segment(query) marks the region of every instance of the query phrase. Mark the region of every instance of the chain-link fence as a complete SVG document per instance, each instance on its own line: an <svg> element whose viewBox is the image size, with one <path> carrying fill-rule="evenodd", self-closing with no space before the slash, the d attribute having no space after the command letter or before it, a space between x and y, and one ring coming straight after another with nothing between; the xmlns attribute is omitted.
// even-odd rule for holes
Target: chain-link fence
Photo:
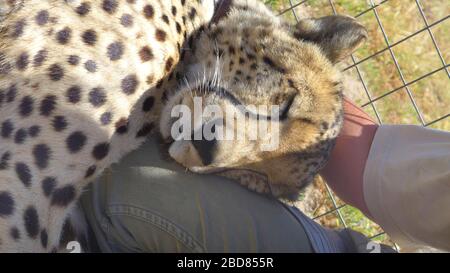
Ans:
<svg viewBox="0 0 450 273"><path fill-rule="evenodd" d="M266 4L271 5L280 15L294 22L306 17L317 17L325 15L342 13L355 17L369 29L369 40L364 47L353 54L343 67L344 75L357 82L350 85L354 100L380 123L410 123L450 131L450 74L449 70L450 52L450 7L449 1L433 0L326 0L267 0ZM323 184L328 200L327 210L313 216L318 221L330 215L334 215L340 226L354 228L371 221L361 222L360 218L356 221L347 215L349 206L340 201L327 185ZM362 232L373 239L385 242L389 240L380 228L367 232ZM360 230L365 228L360 226Z"/></svg>

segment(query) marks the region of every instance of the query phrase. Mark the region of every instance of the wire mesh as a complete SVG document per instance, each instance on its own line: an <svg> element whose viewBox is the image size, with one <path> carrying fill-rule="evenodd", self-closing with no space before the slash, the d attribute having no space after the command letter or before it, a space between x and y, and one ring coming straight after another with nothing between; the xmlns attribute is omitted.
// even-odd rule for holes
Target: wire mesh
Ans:
<svg viewBox="0 0 450 273"><path fill-rule="evenodd" d="M450 78L449 65L446 61L437 38L433 30L439 25L447 21L450 17L450 13L449 9L444 10L447 14L431 23L424 10L423 3L419 0L414 0L410 2L411 8L416 8L420 17L423 22L424 27L416 30L395 42L391 42L388 34L385 29L379 10L383 5L387 5L391 2L400 0L389 0L379 1L367 0L367 7L353 17L358 18L372 12L376 20L376 24L381 32L384 42L384 47L381 49L360 59L353 55L351 57L351 63L343 69L344 73L353 69L356 70L356 74L357 78L361 83L364 94L368 102L361 103L361 107L365 109L370 108L373 112L380 125L383 124L382 117L376 103L379 102L396 93L405 90L407 94L408 99L412 106L415 114L421 125L427 127L443 121L450 121L450 107L446 109L446 114L442 115L430 120L425 119L421 110L411 89L411 86L432 76L442 71L446 73L447 79L444 92L450 92ZM428 36L439 59L440 65L438 68L428 71L424 74L411 80L407 80L399 63L394 48L423 33L428 33ZM365 79L361 67L365 63L378 56L384 53L388 53L395 67L395 71L400 79L401 83L400 85L390 90L384 90L384 93L375 95L371 92L371 87ZM342 212L346 208L347 204L338 204L335 196L328 186L324 185L332 204L332 208L314 218L316 221L331 214L336 214L343 227L348 227ZM287 8L283 8L278 14L280 16L285 16L291 13L294 19L298 22L301 18L296 9L311 4L318 1L310 0L287 0ZM326 0L331 10L330 14L338 14L335 4L337 0ZM370 237L372 240L384 235L384 231ZM310 15L314 17L315 13Z"/></svg>

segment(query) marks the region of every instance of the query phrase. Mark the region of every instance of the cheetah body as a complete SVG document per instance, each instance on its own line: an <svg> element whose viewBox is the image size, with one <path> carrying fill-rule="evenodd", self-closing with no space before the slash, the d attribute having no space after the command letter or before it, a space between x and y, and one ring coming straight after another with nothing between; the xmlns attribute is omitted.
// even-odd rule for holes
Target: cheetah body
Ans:
<svg viewBox="0 0 450 273"><path fill-rule="evenodd" d="M119 160L124 154L139 146L157 123L155 114L158 110L162 89L154 87L172 70L179 58L179 49L187 36L212 15L208 4L192 1L87 1L26 0L21 8L7 17L2 23L0 46L0 212L0 248L2 252L17 251L24 252L49 251L57 246L64 219L85 185L108 165Z"/></svg>

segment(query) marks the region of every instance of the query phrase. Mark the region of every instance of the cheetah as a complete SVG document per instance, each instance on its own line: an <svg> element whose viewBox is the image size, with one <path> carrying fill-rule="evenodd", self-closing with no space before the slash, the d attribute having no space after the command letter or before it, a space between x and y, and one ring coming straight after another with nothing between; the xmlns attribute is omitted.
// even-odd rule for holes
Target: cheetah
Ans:
<svg viewBox="0 0 450 273"><path fill-rule="evenodd" d="M0 0L2 15L0 22L0 252L52 252L58 249L63 224L85 187L106 168L137 147L151 134L159 133L167 144L170 156L193 172L214 173L235 179L251 189L279 197L291 197L310 181L326 161L342 124L342 93L341 76L335 64L351 54L367 37L365 29L352 18L344 16L331 16L315 19L305 19L294 25L288 24L256 0L33 0L11 1ZM251 104L258 105L279 105L280 138L278 148L272 151L262 151L258 141L237 140L181 140L173 138L171 132L174 122L171 112L175 105L192 106L193 95L202 98L205 104L215 104L222 108ZM18 6L12 12L5 12L11 3ZM260 114L249 117L248 122L256 122Z"/></svg>

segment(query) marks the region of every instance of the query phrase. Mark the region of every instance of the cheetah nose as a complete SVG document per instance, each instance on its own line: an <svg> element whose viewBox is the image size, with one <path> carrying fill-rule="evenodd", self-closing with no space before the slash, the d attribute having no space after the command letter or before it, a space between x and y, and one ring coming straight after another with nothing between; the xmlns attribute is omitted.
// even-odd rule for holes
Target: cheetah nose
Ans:
<svg viewBox="0 0 450 273"><path fill-rule="evenodd" d="M201 140L192 140L192 144L193 146L196 150L204 166L207 166L213 163L215 153L217 146L217 141L216 139L208 140L206 140L203 136Z"/></svg>
<svg viewBox="0 0 450 273"><path fill-rule="evenodd" d="M201 138L197 139L196 140L196 135L194 132L191 137L193 146L196 150L204 166L207 166L213 163L218 144L216 139L217 138L213 137L210 139L205 138L204 131L205 124L204 123L201 129L202 131ZM215 132L215 125L213 125L211 129L211 132Z"/></svg>

